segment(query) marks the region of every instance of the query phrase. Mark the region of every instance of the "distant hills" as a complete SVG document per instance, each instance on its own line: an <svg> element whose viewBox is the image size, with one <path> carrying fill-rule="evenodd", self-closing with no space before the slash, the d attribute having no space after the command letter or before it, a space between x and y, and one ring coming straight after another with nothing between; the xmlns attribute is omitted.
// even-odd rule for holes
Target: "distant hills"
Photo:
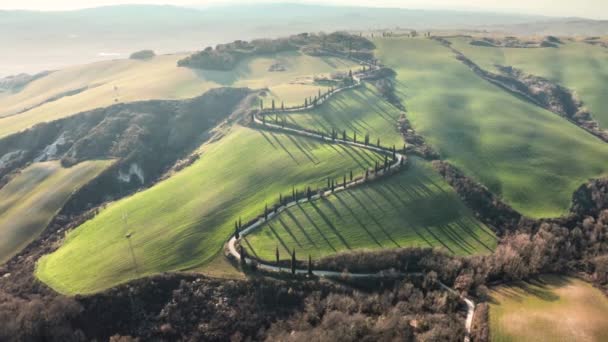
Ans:
<svg viewBox="0 0 608 342"><path fill-rule="evenodd" d="M19 11L0 11L0 46L3 52L0 56L0 76L25 72L33 73L42 70L59 68L67 65L111 58L126 58L135 50L152 49L160 53L200 49L207 46L239 39L274 37L309 31L358 30L403 28L408 29L468 29L507 30L521 34L537 33L546 34L586 34L599 35L608 34L608 22L579 19L565 19L525 15L486 13L477 12L350 7L292 4L257 4L210 7L202 9L170 6L136 5L111 6L73 11L53 12Z"/></svg>

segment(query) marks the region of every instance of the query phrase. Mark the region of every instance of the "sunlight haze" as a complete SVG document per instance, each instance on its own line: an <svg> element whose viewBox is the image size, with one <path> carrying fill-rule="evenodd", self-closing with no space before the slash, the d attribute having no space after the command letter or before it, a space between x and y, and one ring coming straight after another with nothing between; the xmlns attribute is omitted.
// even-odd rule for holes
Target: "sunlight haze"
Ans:
<svg viewBox="0 0 608 342"><path fill-rule="evenodd" d="M521 0L504 1L500 0L411 0L404 1L400 0L342 0L314 1L292 1L286 2L295 3L326 4L352 6L391 7L426 9L474 10L532 14L554 16L572 16L599 19L608 19L608 2L604 0L583 0L574 2L570 1L540 0L531 1ZM36 0L12 1L2 0L0 4L0 9L56 10L66 10L124 4L146 4L202 7L206 6L241 3L245 1L231 0L210 0L206 1L186 0L100 0L88 1L64 0L50 1ZM260 3L278 3L287 1L260 1Z"/></svg>

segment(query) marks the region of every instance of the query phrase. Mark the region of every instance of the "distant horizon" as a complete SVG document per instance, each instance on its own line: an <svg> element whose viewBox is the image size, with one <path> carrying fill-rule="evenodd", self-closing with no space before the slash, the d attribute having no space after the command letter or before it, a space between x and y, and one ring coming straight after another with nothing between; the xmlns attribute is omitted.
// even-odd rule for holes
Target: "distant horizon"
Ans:
<svg viewBox="0 0 608 342"><path fill-rule="evenodd" d="M495 14L529 16L539 16L559 18L577 18L593 20L608 20L608 3L601 0L581 0L572 8L568 8L563 5L557 5L552 0L542 0L536 1L532 4L525 0L512 0L508 6L504 6L500 0L412 0L407 1L389 0L372 1L368 0L329 0L322 2L314 0L292 0L288 1L274 0L247 2L240 0L212 0L202 3L195 0L99 0L84 2L73 0L58 0L51 3L39 0L23 0L17 3L4 4L0 3L0 10L12 10L48 12L75 11L107 7L147 5L152 6L171 6L192 9L203 10L207 8L241 5L265 5L274 4L343 7L380 8L389 9L443 11L491 13Z"/></svg>

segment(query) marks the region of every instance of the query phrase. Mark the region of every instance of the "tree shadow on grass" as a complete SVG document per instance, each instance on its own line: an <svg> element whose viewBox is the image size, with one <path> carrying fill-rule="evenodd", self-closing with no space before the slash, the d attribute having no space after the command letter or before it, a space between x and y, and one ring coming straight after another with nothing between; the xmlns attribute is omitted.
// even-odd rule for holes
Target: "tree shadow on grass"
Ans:
<svg viewBox="0 0 608 342"><path fill-rule="evenodd" d="M329 240L327 237L320 228L314 221L303 207L299 204L297 206L298 208L303 214L310 224L311 225L315 228L320 235L325 241L330 248L335 252L337 252L337 250Z"/></svg>
<svg viewBox="0 0 608 342"><path fill-rule="evenodd" d="M300 142L299 140L295 138L291 135L287 134L286 136L292 143L294 145L298 148L307 159L314 164L318 164L319 160L309 151L310 147L305 148Z"/></svg>
<svg viewBox="0 0 608 342"><path fill-rule="evenodd" d="M305 229L303 229L299 223L295 218L291 212L291 210L288 210L283 213L286 213L289 218L295 223L298 228L310 243L316 248L317 248L317 246L314 241L315 240L312 240L308 234ZM277 217L277 219L285 231L287 231L290 235L296 242L301 249L303 245L299 242L286 223L283 221L282 214Z"/></svg>
<svg viewBox="0 0 608 342"><path fill-rule="evenodd" d="M336 194L336 197L340 204L348 210L357 223L368 235L379 247L383 247L382 243L379 241L377 239L368 229L365 224L361 221L357 214L353 211L353 209L349 207L347 203L341 198L342 194Z"/></svg>
<svg viewBox="0 0 608 342"><path fill-rule="evenodd" d="M291 159L298 165L300 165L300 163L295 157L283 144L280 140L274 133L270 133L271 136L275 141L281 148L284 152L288 154Z"/></svg>
<svg viewBox="0 0 608 342"><path fill-rule="evenodd" d="M390 234L385 228L382 223L380 223L376 217L372 214L364 203L358 198L354 192L350 191L351 192L347 192L351 197L366 213L367 217L369 217L374 223L386 236L396 247L401 247L394 239Z"/></svg>
<svg viewBox="0 0 608 342"><path fill-rule="evenodd" d="M333 232L340 240L344 246L348 249L352 249L346 240L326 215L326 214L322 212L316 204L314 200L309 204L323 220L325 223Z"/></svg>
<svg viewBox="0 0 608 342"><path fill-rule="evenodd" d="M269 223L268 226L274 236L279 242L287 253L291 252L287 245L277 232L275 230L271 223Z"/></svg>

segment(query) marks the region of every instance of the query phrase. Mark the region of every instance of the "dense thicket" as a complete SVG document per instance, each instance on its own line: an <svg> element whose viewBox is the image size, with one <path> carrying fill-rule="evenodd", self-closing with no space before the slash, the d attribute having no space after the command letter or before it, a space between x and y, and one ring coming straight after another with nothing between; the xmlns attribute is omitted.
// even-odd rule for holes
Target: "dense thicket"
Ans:
<svg viewBox="0 0 608 342"><path fill-rule="evenodd" d="M372 42L362 37L342 32L327 34L313 34L303 33L285 38L273 39L259 39L248 42L239 40L226 44L220 44L215 47L208 47L177 62L179 66L215 70L231 70L242 60L249 57L272 54L280 52L301 50L304 54L315 55L338 54L348 55L363 59L371 59L374 55L369 51L375 48Z"/></svg>

